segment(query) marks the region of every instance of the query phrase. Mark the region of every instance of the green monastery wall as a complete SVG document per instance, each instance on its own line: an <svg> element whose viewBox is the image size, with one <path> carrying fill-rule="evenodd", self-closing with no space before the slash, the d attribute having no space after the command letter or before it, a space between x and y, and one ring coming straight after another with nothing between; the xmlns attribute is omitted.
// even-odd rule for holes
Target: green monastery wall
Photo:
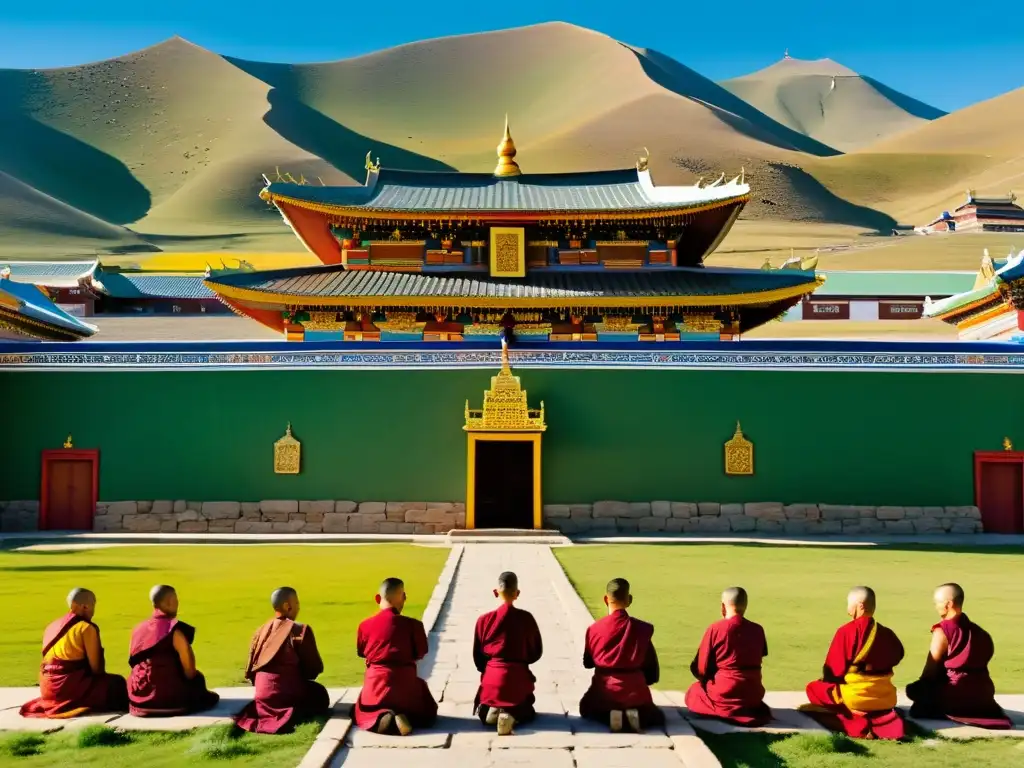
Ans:
<svg viewBox="0 0 1024 768"><path fill-rule="evenodd" d="M755 371L519 370L532 406L544 399L549 427L543 442L544 503L664 499L732 502L767 501L871 505L973 505L973 450L999 450L1005 434L1024 442L1024 409L1014 407L1011 392L1018 379L997 374ZM252 501L264 499L465 500L466 437L462 429L465 401L478 408L492 372L482 371L245 371L0 373L5 405L0 499L37 499L40 489L40 450L59 447L70 432L76 448L100 449L100 500L177 499ZM723 471L723 443L733 435L737 418L755 447L755 476L727 478ZM303 470L297 477L273 474L272 447L289 421L302 444Z"/></svg>

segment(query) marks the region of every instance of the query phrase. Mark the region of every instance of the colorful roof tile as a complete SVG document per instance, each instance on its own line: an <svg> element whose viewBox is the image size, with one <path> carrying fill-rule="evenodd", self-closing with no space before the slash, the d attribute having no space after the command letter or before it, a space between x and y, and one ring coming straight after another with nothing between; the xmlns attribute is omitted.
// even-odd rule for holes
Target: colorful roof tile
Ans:
<svg viewBox="0 0 1024 768"><path fill-rule="evenodd" d="M658 304L711 305L727 297L730 302L755 303L808 294L821 283L814 273L797 270L770 271L729 269L685 268L662 272L535 272L519 279L492 278L484 273L446 273L442 275L371 270L347 270L341 264L264 272L226 274L209 278L206 283L227 298L242 298L250 301L285 302L289 301L329 305L391 306L420 305L429 306L434 302L463 307L500 305L517 306L579 305L592 306L638 306L649 300Z"/></svg>
<svg viewBox="0 0 1024 768"><path fill-rule="evenodd" d="M0 270L10 269L10 280L15 282L53 287L72 287L77 285L79 281L92 275L98 266L98 260L52 261L0 261Z"/></svg>
<svg viewBox="0 0 1024 768"><path fill-rule="evenodd" d="M215 299L216 295L204 285L203 276L197 275L162 275L104 272L94 276L93 284L102 292L112 297L126 299L153 298L186 299Z"/></svg>
<svg viewBox="0 0 1024 768"><path fill-rule="evenodd" d="M66 312L49 299L41 290L34 285L16 282L5 278L0 278L0 326L32 338L60 340L74 340L92 335L97 331L96 327L82 321Z"/></svg>
<svg viewBox="0 0 1024 768"><path fill-rule="evenodd" d="M655 187L648 171L634 169L556 174L530 174L502 177L484 173L432 172L381 169L371 171L363 186L319 186L282 182L270 183L261 195L264 199L317 205L340 209L358 209L377 212L444 212L459 213L509 210L533 212L593 212L677 210L746 197L750 187L737 180L714 186Z"/></svg>
<svg viewBox="0 0 1024 768"><path fill-rule="evenodd" d="M927 317L941 317L955 315L987 301L997 299L1001 285L1017 282L1024 279L1024 251L1005 260L999 268L995 270L988 283L942 300L926 303L923 314Z"/></svg>

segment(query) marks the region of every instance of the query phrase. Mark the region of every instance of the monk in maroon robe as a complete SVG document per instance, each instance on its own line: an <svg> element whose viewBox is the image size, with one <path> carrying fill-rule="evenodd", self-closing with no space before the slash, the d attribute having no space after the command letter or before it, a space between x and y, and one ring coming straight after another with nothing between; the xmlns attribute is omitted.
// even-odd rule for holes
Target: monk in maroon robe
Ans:
<svg viewBox="0 0 1024 768"><path fill-rule="evenodd" d="M407 735L416 727L428 727L436 721L437 705L426 683L418 677L416 663L427 655L428 649L426 631L421 621L401 615L406 601L404 583L395 577L383 581L375 600L381 608L376 615L363 621L357 631L357 654L366 661L364 684L353 711L353 719L358 727L380 733Z"/></svg>
<svg viewBox="0 0 1024 768"><path fill-rule="evenodd" d="M903 659L904 649L894 632L878 623L873 617L876 605L875 593L870 587L855 587L848 595L848 614L853 619L838 629L828 650L823 670L823 679L807 684L806 693L813 707L835 716L844 733L854 738L902 739L905 732L903 718L896 706L897 693L892 681L894 667Z"/></svg>
<svg viewBox="0 0 1024 768"><path fill-rule="evenodd" d="M236 724L245 731L260 733L284 733L292 731L296 722L327 714L330 706L329 696L324 686L313 681L325 669L311 627L295 622L300 608L297 591L289 587L282 587L272 592L271 601L276 616L257 631L252 641L245 677L255 685L254 699L235 718Z"/></svg>
<svg viewBox="0 0 1024 768"><path fill-rule="evenodd" d="M40 670L40 697L29 701L21 707L20 714L25 717L54 718L68 718L90 713L122 711L128 708L126 682L123 677L105 672L105 659L98 626L92 622L97 601L94 593L84 588L75 588L68 595L69 612L51 623L44 631L42 645L42 662Z"/></svg>
<svg viewBox="0 0 1024 768"><path fill-rule="evenodd" d="M532 614L513 606L520 594L517 575L512 572L504 572L499 576L497 589L492 592L501 602L498 608L479 617L476 623L473 650L474 663L481 674L480 685L473 705L482 723L497 727L498 735L510 735L516 723L528 723L535 718L534 676L528 667L542 657L542 641L538 626Z"/></svg>
<svg viewBox="0 0 1024 768"><path fill-rule="evenodd" d="M932 627L932 641L921 678L907 687L906 694L913 702L910 716L931 719L947 718L960 723L993 729L1010 729L1013 723L995 700L994 685L987 668L994 654L994 643L988 632L972 622L963 611L964 591L959 585L951 583L939 586L934 595L936 609L942 620Z"/></svg>
<svg viewBox="0 0 1024 768"><path fill-rule="evenodd" d="M658 658L652 642L654 626L631 617L627 612L633 601L628 580L619 578L608 582L604 599L609 615L595 622L587 629L583 663L585 668L595 670L590 687L581 700L578 708L582 717L608 724L613 733L623 731L624 720L634 732L663 724L664 717L660 709L654 705L649 686L658 682L660 675Z"/></svg>
<svg viewBox="0 0 1024 768"><path fill-rule="evenodd" d="M711 625L706 631L690 668L697 681L687 690L685 703L690 712L697 715L717 718L739 726L755 727L767 724L772 717L770 708L763 701L765 691L762 681L762 660L767 654L766 638L762 626L744 618L748 602L747 592L741 587L734 587L723 591L721 598L721 612L723 619Z"/></svg>
<svg viewBox="0 0 1024 768"><path fill-rule="evenodd" d="M128 683L129 713L137 717L183 715L212 708L219 702L219 694L207 690L204 676L197 669L192 646L196 629L177 619L178 598L174 588L166 585L158 585L151 590L150 595L154 608L152 616L135 627L131 635L129 662L132 670Z"/></svg>

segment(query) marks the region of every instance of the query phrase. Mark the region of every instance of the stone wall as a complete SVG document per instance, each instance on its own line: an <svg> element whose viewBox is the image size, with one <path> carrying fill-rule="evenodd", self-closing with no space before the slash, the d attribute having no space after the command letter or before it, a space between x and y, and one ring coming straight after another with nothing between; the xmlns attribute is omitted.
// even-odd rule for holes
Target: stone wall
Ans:
<svg viewBox="0 0 1024 768"><path fill-rule="evenodd" d="M266 500L258 502L210 502L157 500L140 501L100 502L93 526L96 532L276 533L434 534L465 527L465 511L462 503L384 502Z"/></svg>
<svg viewBox="0 0 1024 768"><path fill-rule="evenodd" d="M732 504L658 501L640 502L602 501L594 504L564 505L545 505L544 510L545 528L555 528L567 534L624 534L670 532L718 534L729 533L810 535L825 534L971 534L983 532L980 511L974 506L941 507L851 506L804 504L785 505L775 502Z"/></svg>
<svg viewBox="0 0 1024 768"><path fill-rule="evenodd" d="M660 532L815 535L842 534L972 534L983 532L980 511L974 506L937 507L857 506L766 503L728 504L657 501L651 502L602 501L594 504L544 505L545 527L569 534L627 534ZM465 509L463 503L264 500L259 502L210 502L160 500L99 502L93 526L96 532L435 534L465 528ZM39 507L38 501L0 501L0 530L8 532L37 530Z"/></svg>
<svg viewBox="0 0 1024 768"><path fill-rule="evenodd" d="M39 501L0 501L0 532L14 532L33 531L38 529L39 515Z"/></svg>

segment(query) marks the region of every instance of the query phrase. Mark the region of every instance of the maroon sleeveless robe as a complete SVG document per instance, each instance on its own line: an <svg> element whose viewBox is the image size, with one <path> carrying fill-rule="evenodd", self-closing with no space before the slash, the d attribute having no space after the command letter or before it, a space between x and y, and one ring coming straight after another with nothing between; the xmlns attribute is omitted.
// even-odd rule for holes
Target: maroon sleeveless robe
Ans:
<svg viewBox="0 0 1024 768"><path fill-rule="evenodd" d="M706 631L690 668L697 681L686 691L685 704L691 713L708 717L715 717L740 726L755 727L767 724L772 719L771 710L763 701L765 693L762 681L762 660L768 653L765 633L761 626L739 615L713 623Z"/></svg>
<svg viewBox="0 0 1024 768"><path fill-rule="evenodd" d="M473 707L484 720L490 708L499 708L508 712L517 722L526 723L535 717L534 675L528 667L542 657L542 641L538 626L531 613L516 608L510 604L504 604L495 610L480 616L476 622L473 652L474 663L481 674L480 684Z"/></svg>
<svg viewBox="0 0 1024 768"><path fill-rule="evenodd" d="M382 715L389 711L407 716L414 727L428 727L436 721L437 705L426 683L418 677L416 663L428 653L426 632L421 621L403 616L393 609L385 609L360 623L357 633L357 655L365 659L366 667L363 686L353 710L353 720L359 728L370 730L374 728Z"/></svg>
<svg viewBox="0 0 1024 768"><path fill-rule="evenodd" d="M901 713L895 708L864 713L851 711L845 704L837 702L839 687L865 644L875 623L873 618L865 616L846 623L838 629L828 650L823 669L823 678L807 684L806 695L811 703L826 710L837 718L839 726L849 737L862 738L873 736L882 739L898 740L905 736L905 726ZM902 660L904 653L902 643L891 629L878 624L874 643L859 666L876 674L888 674Z"/></svg>
<svg viewBox="0 0 1024 768"><path fill-rule="evenodd" d="M125 680L122 676L106 673L94 674L87 658L77 661L68 661L54 658L40 664L40 696L24 704L19 711L23 717L56 718L99 712L124 711L128 705ZM74 625L86 620L70 612L64 616L52 622L44 631L42 649L43 658L55 646ZM93 624L98 636L99 627Z"/></svg>
<svg viewBox="0 0 1024 768"><path fill-rule="evenodd" d="M650 624L630 617L624 608L600 619L589 627L586 634L583 664L585 668L595 670L590 687L579 703L580 716L606 723L612 710L638 709L643 728L661 724L664 720L661 710L654 705L649 686L659 682L660 670L657 655L652 642L654 627Z"/></svg>
<svg viewBox="0 0 1024 768"><path fill-rule="evenodd" d="M330 705L327 689L313 681L324 669L311 627L283 618L274 618L260 628L253 639L245 675L255 686L254 699L235 718L236 724L244 730L259 733L281 733L293 730L296 721L327 713Z"/></svg>
<svg viewBox="0 0 1024 768"><path fill-rule="evenodd" d="M907 696L913 701L911 717L940 719L944 718L970 725L993 729L1010 729L1013 723L995 700L994 684L989 673L988 665L994 655L994 643L989 633L971 621L965 613L932 626L932 630L941 629L948 643L946 656L935 678L919 680L907 686Z"/></svg>
<svg viewBox="0 0 1024 768"><path fill-rule="evenodd" d="M219 702L219 694L207 690L205 679L199 671L191 681L185 677L179 656L173 645L172 634L180 631L191 646L194 640L196 628L156 610L151 617L134 628L131 638L129 662L132 670L128 683L129 713L137 717L183 715L212 708Z"/></svg>

